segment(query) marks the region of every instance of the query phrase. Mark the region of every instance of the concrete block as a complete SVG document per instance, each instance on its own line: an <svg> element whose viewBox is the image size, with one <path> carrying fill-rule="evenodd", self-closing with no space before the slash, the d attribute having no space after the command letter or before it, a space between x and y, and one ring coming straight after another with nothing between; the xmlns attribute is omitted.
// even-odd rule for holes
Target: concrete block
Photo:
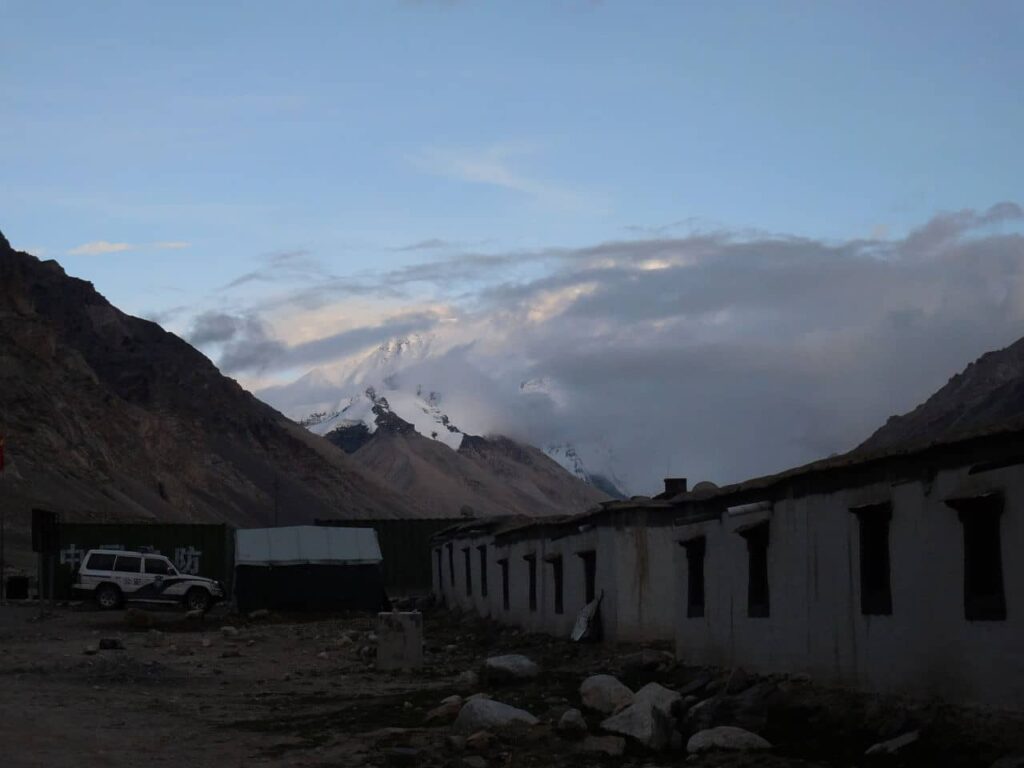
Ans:
<svg viewBox="0 0 1024 768"><path fill-rule="evenodd" d="M378 617L376 666L381 670L405 669L420 668L423 664L423 626L422 615L419 611L409 612L395 612L379 612Z"/></svg>

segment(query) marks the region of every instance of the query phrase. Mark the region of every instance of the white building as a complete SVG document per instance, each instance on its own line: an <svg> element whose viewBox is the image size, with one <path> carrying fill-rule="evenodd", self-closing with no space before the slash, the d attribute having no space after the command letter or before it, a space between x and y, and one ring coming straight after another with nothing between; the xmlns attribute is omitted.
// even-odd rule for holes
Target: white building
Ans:
<svg viewBox="0 0 1024 768"><path fill-rule="evenodd" d="M582 516L534 521L490 521L463 525L441 533L434 541L434 589L448 604L530 630L567 637L579 611L591 596L602 594L601 623L607 641L674 640L678 657L686 663L737 666L760 672L808 673L819 680L869 690L930 696L1024 710L1024 560L1018 554L1024 546L1024 432L1005 432L877 457L840 457L735 486L610 504Z"/></svg>

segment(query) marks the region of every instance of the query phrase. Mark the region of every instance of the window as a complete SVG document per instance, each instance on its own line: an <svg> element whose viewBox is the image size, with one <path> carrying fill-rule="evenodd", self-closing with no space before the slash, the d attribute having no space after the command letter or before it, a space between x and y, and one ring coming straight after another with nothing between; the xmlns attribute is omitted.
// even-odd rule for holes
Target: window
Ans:
<svg viewBox="0 0 1024 768"><path fill-rule="evenodd" d="M487 548L485 544L477 547L479 555L480 567L481 597L487 597L488 593L487 566Z"/></svg>
<svg viewBox="0 0 1024 768"><path fill-rule="evenodd" d="M442 556L441 548L437 548L435 552L437 569L438 589L443 589L443 579Z"/></svg>
<svg viewBox="0 0 1024 768"><path fill-rule="evenodd" d="M705 613L705 576L704 569L706 546L706 537L699 537L682 543L686 553L687 561L687 618L703 617Z"/></svg>
<svg viewBox="0 0 1024 768"><path fill-rule="evenodd" d="M753 618L762 618L770 616L770 608L768 570L769 523L766 521L752 526L742 531L741 534L746 540L748 552L748 605L747 616Z"/></svg>
<svg viewBox="0 0 1024 768"><path fill-rule="evenodd" d="M592 550L578 553L582 561L584 570L585 604L593 602L596 597L596 552Z"/></svg>
<svg viewBox="0 0 1024 768"><path fill-rule="evenodd" d="M952 500L947 503L958 511L963 530L964 574L964 606L965 618L970 621L1006 620L1005 594L1003 581L1000 524L1003 507L1002 495L994 493L974 498Z"/></svg>
<svg viewBox="0 0 1024 768"><path fill-rule="evenodd" d="M118 572L133 573L140 573L142 558L139 556L126 556L118 555L116 559L114 571Z"/></svg>
<svg viewBox="0 0 1024 768"><path fill-rule="evenodd" d="M552 567L553 582L554 588L554 610L555 614L562 614L564 610L563 581L564 574L563 565L563 558L560 554L546 558Z"/></svg>
<svg viewBox="0 0 1024 768"><path fill-rule="evenodd" d="M146 557L144 560L145 573L152 575L172 575L173 571L169 562L161 558Z"/></svg>
<svg viewBox="0 0 1024 768"><path fill-rule="evenodd" d="M537 609L537 589L536 556L532 554L524 556L524 560L527 562L528 569L529 589L528 595L529 599L529 610L534 613Z"/></svg>
<svg viewBox="0 0 1024 768"><path fill-rule="evenodd" d="M509 563L508 559L502 559L498 561L501 570L502 584L502 597L503 609L507 612L510 608L510 596L509 573Z"/></svg>
<svg viewBox="0 0 1024 768"><path fill-rule="evenodd" d="M450 542L447 544L450 584L453 588L455 584L454 562L453 549L453 543Z"/></svg>
<svg viewBox="0 0 1024 768"><path fill-rule="evenodd" d="M113 570L116 555L106 554L101 554L97 553L90 556L85 567L90 570L107 571Z"/></svg>
<svg viewBox="0 0 1024 768"><path fill-rule="evenodd" d="M471 563L470 548L467 547L462 550L464 558L465 579L466 596L472 596L472 576Z"/></svg>
<svg viewBox="0 0 1024 768"><path fill-rule="evenodd" d="M859 507L852 509L859 523L861 610L863 615L892 615L889 532L892 512L890 503L884 503Z"/></svg>

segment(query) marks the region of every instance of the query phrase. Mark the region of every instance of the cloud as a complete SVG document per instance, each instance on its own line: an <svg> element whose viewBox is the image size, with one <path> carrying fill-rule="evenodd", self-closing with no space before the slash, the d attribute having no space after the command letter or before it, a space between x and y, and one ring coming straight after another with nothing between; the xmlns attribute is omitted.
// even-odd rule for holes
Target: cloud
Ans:
<svg viewBox="0 0 1024 768"><path fill-rule="evenodd" d="M119 243L104 241L94 241L73 248L68 251L68 255L99 255L126 251L134 249L132 245L128 243Z"/></svg>
<svg viewBox="0 0 1024 768"><path fill-rule="evenodd" d="M428 250L450 248L459 244L438 238L431 238L409 244L405 246L398 247L392 250L399 251L407 251Z"/></svg>
<svg viewBox="0 0 1024 768"><path fill-rule="evenodd" d="M422 150L412 158L413 164L422 171L447 178L504 189L523 195L547 207L567 211L574 211L593 208L595 201L582 191L547 179L535 177L516 169L513 163L538 154L534 146L518 143L501 143L484 147L462 148L433 147Z"/></svg>
<svg viewBox="0 0 1024 768"><path fill-rule="evenodd" d="M390 337L415 332L431 333L433 358L408 375L443 393L454 421L476 431L508 433L535 443L572 442L596 456L601 445L614 454L616 471L634 492L651 492L665 472L724 483L775 471L851 448L896 412L908 411L984 351L1005 346L1024 334L1024 210L1006 202L986 210L938 214L905 236L832 242L794 235L719 231L603 242L584 247L460 253L380 273L300 282L269 303L249 307L232 321L211 317L195 322L194 331L223 345L220 365L228 371L306 372L335 364ZM344 328L297 336L295 321L312 301L344 307L357 290L363 303L393 306L404 296L404 312L349 314ZM526 380L545 380L557 397L540 392L524 396L518 385ZM287 398L287 386L273 396Z"/></svg>
<svg viewBox="0 0 1024 768"><path fill-rule="evenodd" d="M77 246L67 251L67 255L100 255L138 250L179 250L191 247L191 243L183 241L161 241L145 244L135 244L123 242L112 242L100 240L87 243Z"/></svg>

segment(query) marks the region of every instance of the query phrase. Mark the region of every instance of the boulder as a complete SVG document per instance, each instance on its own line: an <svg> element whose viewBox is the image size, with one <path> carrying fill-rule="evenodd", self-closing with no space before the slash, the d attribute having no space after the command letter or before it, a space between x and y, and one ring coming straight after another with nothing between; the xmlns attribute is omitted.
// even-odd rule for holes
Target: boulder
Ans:
<svg viewBox="0 0 1024 768"><path fill-rule="evenodd" d="M633 702L648 702L668 716L673 716L683 697L679 693L652 682L638 690L634 696Z"/></svg>
<svg viewBox="0 0 1024 768"><path fill-rule="evenodd" d="M238 629L231 625L225 625L220 628L222 635L226 637L236 637L239 633Z"/></svg>
<svg viewBox="0 0 1024 768"><path fill-rule="evenodd" d="M465 748L478 752L487 752L494 742L494 736L487 731L479 731L466 738L465 743Z"/></svg>
<svg viewBox="0 0 1024 768"><path fill-rule="evenodd" d="M629 737L651 750L661 750L668 746L675 728L675 711L678 707L682 697L677 693L655 683L650 683L637 691L631 704L601 723L601 728L606 731Z"/></svg>
<svg viewBox="0 0 1024 768"><path fill-rule="evenodd" d="M919 739L920 735L919 731L912 731L903 734L892 739L874 744L864 753L868 756L895 754Z"/></svg>
<svg viewBox="0 0 1024 768"><path fill-rule="evenodd" d="M566 711L559 720L556 727L558 731L564 734L572 736L585 734L588 730L586 722L580 710L573 708Z"/></svg>
<svg viewBox="0 0 1024 768"><path fill-rule="evenodd" d="M450 723L456 718L463 705L463 701L461 697L457 695L453 695L444 699L439 706L429 711L426 716L426 723Z"/></svg>
<svg viewBox="0 0 1024 768"><path fill-rule="evenodd" d="M98 645L99 650L124 650L124 646L121 640L114 638L100 638Z"/></svg>
<svg viewBox="0 0 1024 768"><path fill-rule="evenodd" d="M605 714L611 714L633 702L634 692L613 676L605 674L598 674L585 679L580 686L579 691L583 707Z"/></svg>
<svg viewBox="0 0 1024 768"><path fill-rule="evenodd" d="M686 746L688 754L698 754L714 750L743 751L763 750L771 748L771 744L760 736L740 728L729 726L720 726L713 728L699 731L690 738Z"/></svg>
<svg viewBox="0 0 1024 768"><path fill-rule="evenodd" d="M461 690L475 690L479 685L479 677L475 671L468 670L459 674L455 680L455 687Z"/></svg>
<svg viewBox="0 0 1024 768"><path fill-rule="evenodd" d="M578 751L585 753L596 754L601 754L614 757L619 757L624 754L626 745L625 739L617 736L609 735L598 736L592 735L588 735L583 740L578 747Z"/></svg>
<svg viewBox="0 0 1024 768"><path fill-rule="evenodd" d="M525 711L497 701L481 698L467 701L459 712L454 724L454 728L457 732L471 734L481 730L488 730L492 731L515 726L532 726L538 723L537 718Z"/></svg>
<svg viewBox="0 0 1024 768"><path fill-rule="evenodd" d="M649 649L644 650L623 656L620 661L623 672L628 675L634 675L653 672L670 665L674 663L675 658L671 653Z"/></svg>
<svg viewBox="0 0 1024 768"><path fill-rule="evenodd" d="M516 682L535 678L541 673L538 665L527 657L519 654L509 654L486 659L483 666L484 673L488 680L499 683L506 682Z"/></svg>
<svg viewBox="0 0 1024 768"><path fill-rule="evenodd" d="M707 687L715 678L710 672L701 672L678 691L684 697L697 694Z"/></svg>

